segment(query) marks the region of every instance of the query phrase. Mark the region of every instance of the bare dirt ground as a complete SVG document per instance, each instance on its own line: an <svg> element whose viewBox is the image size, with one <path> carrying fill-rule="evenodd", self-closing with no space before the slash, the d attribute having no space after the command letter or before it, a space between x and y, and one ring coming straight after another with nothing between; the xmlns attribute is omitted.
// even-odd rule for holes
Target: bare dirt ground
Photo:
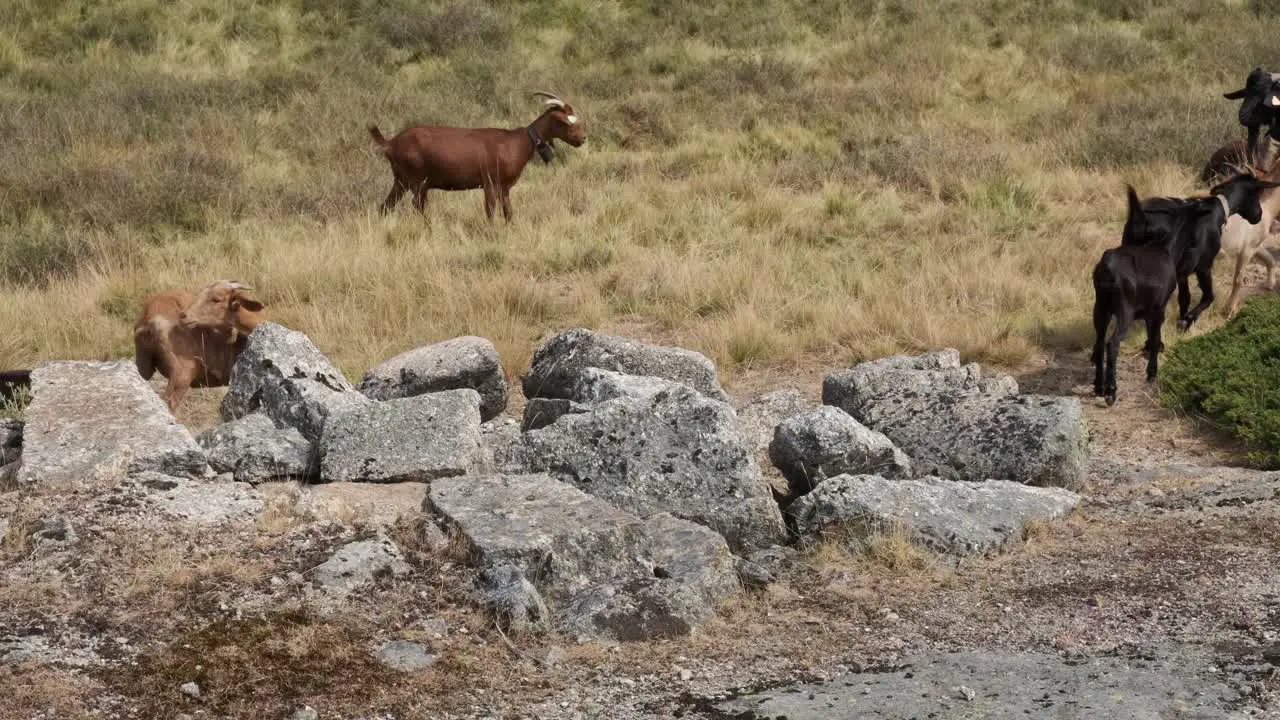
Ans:
<svg viewBox="0 0 1280 720"><path fill-rule="evenodd" d="M299 488L272 488L262 517L208 529L153 514L119 478L101 477L72 492L0 493L0 516L10 523L0 554L0 657L12 653L0 667L0 718L102 717L285 718L307 705L324 718L734 718L715 703L755 690L891 666L923 653L952 651L1044 651L1062 657L1144 658L1155 647L1188 648L1233 690L1220 704L1224 712L1266 715L1280 708L1280 680L1273 679L1271 662L1280 659L1280 493L1280 475L1234 468L1242 455L1208 428L1158 406L1154 389L1141 382L1142 359L1125 357L1118 405L1107 409L1092 400L1088 359L1075 353L1019 376L1023 391L1080 395L1091 428L1093 454L1085 504L1067 520L1028 529L1026 542L1001 558L955 560L931 556L890 540L858 553L833 542L805 551L778 584L723 607L718 618L685 639L632 644L577 643L568 637L507 637L476 606L469 573L444 546L431 543L413 493L391 533L414 569L333 607L309 599L306 575L340 543L372 534L389 513L355 498L299 504ZM379 664L370 653L390 638L430 644L440 660L425 670L402 675ZM732 389L739 403L760 391L792 385L817 400L823 371L799 368L793 373L744 378ZM210 393L183 418L195 426L210 421L218 393ZM189 681L201 686L199 699L179 691Z"/></svg>

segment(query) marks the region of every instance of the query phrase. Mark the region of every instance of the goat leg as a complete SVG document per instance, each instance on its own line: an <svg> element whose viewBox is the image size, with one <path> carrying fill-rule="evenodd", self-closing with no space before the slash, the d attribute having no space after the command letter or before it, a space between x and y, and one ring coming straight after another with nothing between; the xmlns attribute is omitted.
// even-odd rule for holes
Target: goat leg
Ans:
<svg viewBox="0 0 1280 720"><path fill-rule="evenodd" d="M407 189L398 179L393 182L393 187L379 209L380 215L386 215L392 210L406 192Z"/></svg>
<svg viewBox="0 0 1280 720"><path fill-rule="evenodd" d="M1147 383L1155 382L1158 370L1158 354L1164 350L1161 334L1162 326L1164 322L1164 311L1162 306L1156 311L1149 314L1146 320L1147 332L1147 342L1145 348L1148 356L1147 371Z"/></svg>
<svg viewBox="0 0 1280 720"><path fill-rule="evenodd" d="M1114 331L1107 345L1104 391L1103 395L1107 405L1112 406L1116 401L1117 390L1116 369L1120 345L1127 334L1132 320L1128 313L1122 311L1117 317Z"/></svg>
<svg viewBox="0 0 1280 720"><path fill-rule="evenodd" d="M1180 327L1185 331L1189 329L1203 311L1212 304L1215 299L1211 269L1198 269L1195 274L1202 293L1202 297L1197 305L1191 309L1180 323ZM1185 321L1185 327L1181 326Z"/></svg>
<svg viewBox="0 0 1280 720"><path fill-rule="evenodd" d="M1099 298L1095 302L1093 315L1095 334L1095 343L1091 358L1095 369L1094 392L1096 396L1102 396L1104 392L1104 369L1106 334L1110 320L1110 313Z"/></svg>
<svg viewBox="0 0 1280 720"><path fill-rule="evenodd" d="M168 406L171 413L175 412L187 391L194 383L198 370L195 364L184 360L175 362L168 378L168 384L162 396Z"/></svg>
<svg viewBox="0 0 1280 720"><path fill-rule="evenodd" d="M1263 248L1254 256L1267 268L1267 290L1274 291L1277 287L1277 280L1276 275L1277 265L1276 260L1272 255L1271 248ZM1277 255L1280 256L1280 250L1276 250Z"/></svg>
<svg viewBox="0 0 1280 720"><path fill-rule="evenodd" d="M1234 316L1238 310L1243 282L1243 276L1244 270L1250 258L1251 252L1246 248L1241 251L1236 260L1232 283L1232 289L1227 302L1228 307L1227 314L1228 319Z"/></svg>
<svg viewBox="0 0 1280 720"><path fill-rule="evenodd" d="M512 212L509 195L510 187L506 186L499 186L499 197L504 218L509 224L512 219Z"/></svg>
<svg viewBox="0 0 1280 720"><path fill-rule="evenodd" d="M482 187L484 195L485 211L487 219L491 222L494 220L496 207L498 202L497 191L492 182L489 178L486 177Z"/></svg>
<svg viewBox="0 0 1280 720"><path fill-rule="evenodd" d="M1187 320L1190 303L1190 293L1189 280L1187 276L1183 276L1178 278L1177 287L1177 293L1179 312L1178 330L1184 331L1188 328L1190 324Z"/></svg>

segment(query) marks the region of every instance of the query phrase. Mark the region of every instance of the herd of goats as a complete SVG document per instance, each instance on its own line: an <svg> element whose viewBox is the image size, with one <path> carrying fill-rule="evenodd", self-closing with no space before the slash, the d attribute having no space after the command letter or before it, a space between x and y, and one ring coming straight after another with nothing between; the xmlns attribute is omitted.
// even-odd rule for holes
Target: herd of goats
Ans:
<svg viewBox="0 0 1280 720"><path fill-rule="evenodd" d="M1228 314L1238 310L1244 267L1255 257L1268 266L1267 289L1276 289L1280 255L1263 247L1280 212L1280 153L1272 152L1272 142L1280 143L1280 77L1258 67L1249 74L1243 89L1225 94L1228 99L1243 100L1238 117L1248 134L1212 154L1201 179L1213 184L1208 196L1191 198L1156 197L1141 201L1131 186L1128 190L1128 213L1120 247L1107 250L1094 268L1095 392L1111 406L1116 400L1116 365L1119 346L1137 319L1146 322L1147 380L1156 379L1165 309L1174 290L1178 289L1179 329L1186 331L1213 301L1212 269L1220 250L1237 258ZM578 148L587 140L584 124L570 104L552 93L540 92L545 108L530 125L515 129L414 126L386 139L375 125L369 127L370 136L390 164L394 183L379 211L390 212L406 192L412 192L415 209L424 213L429 190L483 190L487 218L492 221L499 204L508 223L512 217L509 192L535 153L546 163L553 159L556 139ZM135 363L145 380L158 371L169 381L162 396L172 411L190 388L228 386L232 368L254 328L265 320L264 306L249 286L233 280L217 280L195 294L172 289L147 298L135 328ZM30 384L29 370L0 371L0 399L9 399ZM1190 306L1189 276L1195 274L1202 295L1198 305Z"/></svg>
<svg viewBox="0 0 1280 720"><path fill-rule="evenodd" d="M1120 247L1107 250L1093 270L1095 342L1092 357L1095 370L1094 392L1112 406L1116 399L1116 365L1119 346L1136 320L1146 323L1147 381L1156 379L1165 309L1176 286L1178 293L1179 329L1185 332L1214 300L1212 270L1220 250L1236 256L1232 291L1228 301L1228 316L1238 311L1244 268L1255 256L1268 267L1268 289L1276 289L1277 258L1263 248L1280 210L1280 158L1271 151L1273 142L1280 142L1280 77L1257 67L1250 72L1242 89L1224 94L1227 99L1243 100L1238 116L1248 136L1215 151L1201 175L1203 180L1214 183L1207 197L1185 198L1155 197L1141 202L1132 187L1128 187L1128 212ZM1189 276L1195 274L1202 298L1193 308L1190 304ZM1261 147L1259 135L1263 124L1269 129ZM1106 331L1115 323L1110 339Z"/></svg>

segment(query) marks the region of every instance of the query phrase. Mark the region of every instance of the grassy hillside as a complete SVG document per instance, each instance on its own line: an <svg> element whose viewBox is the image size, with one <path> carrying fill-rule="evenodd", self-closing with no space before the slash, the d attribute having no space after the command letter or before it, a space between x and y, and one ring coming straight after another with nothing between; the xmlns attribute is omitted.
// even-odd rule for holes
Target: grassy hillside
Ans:
<svg viewBox="0 0 1280 720"><path fill-rule="evenodd" d="M278 321L305 331L351 375L416 343L475 333L495 340L510 370L522 370L537 339L548 331L579 324L684 344L708 353L730 373L802 363L839 362L899 349L952 345L974 359L1015 366L1052 347L1082 348L1088 339L1089 268L1117 238L1126 181L1144 193L1190 193L1205 157L1241 131L1222 92L1236 88L1254 63L1280 69L1276 3L1130 0L718 0L692 4L667 0L428 1L410 0L10 0L0 12L0 368L46 359L132 355L131 327L141 299L154 290L232 276L256 285ZM371 151L364 126L374 121L386 132L415 122L516 127L536 116L535 89L556 91L575 102L591 141L549 167L531 165L514 192L515 224L486 226L480 193L432 193L424 220L407 203L386 220L373 211L391 186L387 163Z"/></svg>

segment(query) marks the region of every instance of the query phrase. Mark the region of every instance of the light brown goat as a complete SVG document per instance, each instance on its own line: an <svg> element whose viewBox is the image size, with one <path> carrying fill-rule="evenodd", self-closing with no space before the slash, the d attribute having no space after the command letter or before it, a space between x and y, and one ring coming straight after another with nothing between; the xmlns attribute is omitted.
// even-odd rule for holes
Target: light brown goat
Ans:
<svg viewBox="0 0 1280 720"><path fill-rule="evenodd" d="M189 293L179 290L164 291L147 299L135 327L135 362L142 377L149 380L157 369L168 381L168 386L162 395L172 412L190 388L227 386L236 359L247 344L247 337L265 318L264 305L250 294L252 288L231 280L211 283L193 298Z"/></svg>
<svg viewBox="0 0 1280 720"><path fill-rule="evenodd" d="M491 222L499 202L506 220L513 218L508 194L535 152L548 163L553 153L551 141L560 140L579 148L586 140L585 127L570 104L550 93L537 92L546 98L546 110L531 124L522 128L512 129L417 126L403 130L387 140L374 124L368 128L373 140L389 161L393 174L393 187L379 209L382 214L389 212L407 191L412 191L414 207L424 213L427 191L434 189L455 191L483 188L486 214Z"/></svg>

